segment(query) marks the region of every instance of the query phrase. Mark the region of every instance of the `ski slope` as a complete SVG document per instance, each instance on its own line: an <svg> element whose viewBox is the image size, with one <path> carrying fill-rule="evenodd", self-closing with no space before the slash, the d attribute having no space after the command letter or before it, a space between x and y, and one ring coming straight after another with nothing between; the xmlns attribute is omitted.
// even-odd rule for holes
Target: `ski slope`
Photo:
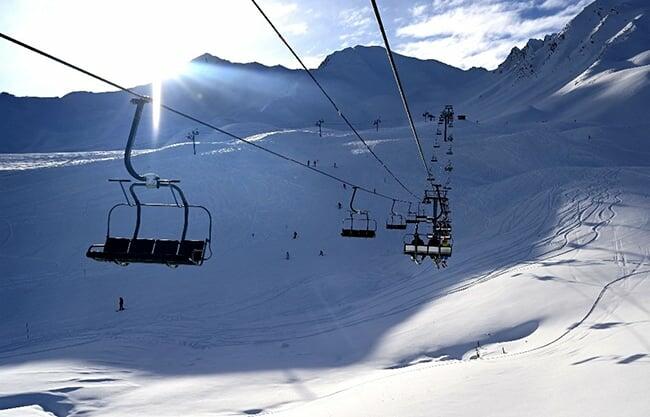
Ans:
<svg viewBox="0 0 650 417"><path fill-rule="evenodd" d="M351 190L245 146L205 134L194 157L189 143L141 153L133 160L138 169L180 179L190 202L207 205L214 215L213 258L200 268L100 265L83 257L88 244L103 241L106 210L121 198L121 191L105 179L125 176L122 162L109 152L80 153L66 159L55 153L49 166L42 155L2 155L0 181L9 198L0 201L3 268L0 339L0 415L176 416L181 415L472 415L480 412L503 415L648 415L647 368L650 358L650 324L647 305L650 299L648 151L643 139L644 125L626 129L627 134L612 140L617 129L611 126L515 122L507 124L457 122L451 202L456 233L455 252L446 270L435 270L429 262L419 267L400 254L402 234L381 230L377 239L358 241L338 236L345 212L336 208L339 201L346 205ZM400 193L353 137L343 132L328 130L322 139L311 128L272 132L255 138L266 146L305 161L317 159L319 167L383 192ZM414 189L422 173L406 127L362 132ZM145 213L144 232L177 233L181 215ZM382 225L391 202L361 194L358 206L369 209ZM430 151L435 125L421 124L426 150ZM201 238L201 219L196 218L189 234ZM115 313L117 297L125 297L127 312ZM118 228L127 234L133 218L125 216Z"/></svg>
<svg viewBox="0 0 650 417"><path fill-rule="evenodd" d="M124 93L73 93L61 98L23 98L0 93L0 288L0 416L374 416L648 416L650 380L650 148L646 112L650 102L648 6L644 0L596 0L560 32L515 49L497 70L460 70L439 62L397 56L413 111L438 111L450 101L468 120L455 122L451 204L455 248L447 269L438 270L429 261L418 267L401 253L403 234L382 229L392 202L360 192L354 206L369 210L379 225L377 239L343 239L339 234L352 189L224 136L201 129L195 156L185 132L196 127L164 113L158 137L151 137L151 111L145 111L133 161L137 170L179 179L190 203L208 206L213 216L212 257L201 268L99 264L84 257L89 244L104 242L107 210L123 198L120 188L106 179L127 177L121 157L133 110ZM279 152L377 192L408 198L358 140L345 129L301 71L228 62L207 54L194 60L191 72L165 84L164 102ZM315 73L371 147L410 188L420 194L427 183L381 48L356 46L329 55ZM180 210L145 209L141 235L177 238L183 221ZM131 235L134 214L125 210L115 213L113 232ZM436 124L417 122L427 159L431 154ZM190 218L189 239L205 239L208 222L198 215ZM148 201L170 201L170 195L147 189ZM439 177L448 159L442 146L434 174ZM322 139L312 123L320 118L326 119ZM116 313L118 297L124 297L127 311ZM383 118L380 131L369 128L377 116ZM135 88L147 94L149 85Z"/></svg>

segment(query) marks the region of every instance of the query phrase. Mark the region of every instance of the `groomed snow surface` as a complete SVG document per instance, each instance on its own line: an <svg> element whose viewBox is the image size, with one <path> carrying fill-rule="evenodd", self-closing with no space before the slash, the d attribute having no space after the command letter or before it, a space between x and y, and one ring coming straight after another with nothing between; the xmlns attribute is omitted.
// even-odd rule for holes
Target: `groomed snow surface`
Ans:
<svg viewBox="0 0 650 417"><path fill-rule="evenodd" d="M0 155L0 267L0 416L182 416L249 415L305 416L650 416L650 186L648 125L520 122L467 122L456 122L451 200L456 244L448 269L436 270L430 262L418 267L401 254L402 233L380 230L376 240L341 239L340 225L350 194L342 185L215 135L203 134L195 157L189 143L144 153L133 159L139 170L179 179L191 203L206 205L214 214L213 257L203 267L121 266L91 262L83 256L89 244L103 241L107 210L122 198L119 188L105 179L126 177L121 159L111 152ZM259 143L304 161L318 159L318 167L385 193L404 195L348 133L328 130L322 139L311 129L273 132L255 137ZM423 173L406 127L363 132L374 148L413 189L423 188ZM143 235L163 234L172 238L179 229L181 213L146 209ZM391 203L362 193L356 205L369 209L382 226ZM115 233L130 234L132 212L116 215ZM426 151L430 153L435 124L420 124ZM203 239L206 221L193 216L190 236ZM124 296L127 311L115 313L117 297Z"/></svg>

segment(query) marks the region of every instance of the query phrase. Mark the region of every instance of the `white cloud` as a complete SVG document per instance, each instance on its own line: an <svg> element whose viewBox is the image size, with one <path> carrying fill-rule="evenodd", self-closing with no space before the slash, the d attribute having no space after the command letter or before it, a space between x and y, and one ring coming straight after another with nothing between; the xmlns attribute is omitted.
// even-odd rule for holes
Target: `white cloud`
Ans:
<svg viewBox="0 0 650 417"><path fill-rule="evenodd" d="M427 4L417 4L410 8L409 10L411 14L411 16L415 17L419 17L420 16L425 12L427 8Z"/></svg>
<svg viewBox="0 0 650 417"><path fill-rule="evenodd" d="M374 35L373 29L374 19L371 15L371 11L369 7L361 7L342 10L338 15L341 22L344 28L349 30L338 36L341 43L340 47L343 48L367 42L368 37Z"/></svg>
<svg viewBox="0 0 650 417"><path fill-rule="evenodd" d="M564 0L547 0L539 4L532 1L518 2L487 0L434 0L430 12L424 17L422 12L409 23L398 28L397 33L402 42L397 45L397 50L405 54L430 59L436 59L463 68L478 66L493 68L503 61L513 46L523 46L529 38L537 38L559 30L591 0L582 0L575 2ZM545 14L538 10L536 18L532 11L543 8L562 8L554 14Z"/></svg>

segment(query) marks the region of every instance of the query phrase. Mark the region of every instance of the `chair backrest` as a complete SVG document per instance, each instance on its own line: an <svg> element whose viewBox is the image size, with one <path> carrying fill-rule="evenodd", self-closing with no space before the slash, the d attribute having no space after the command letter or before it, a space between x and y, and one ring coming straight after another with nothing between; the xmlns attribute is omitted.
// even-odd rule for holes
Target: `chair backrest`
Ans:
<svg viewBox="0 0 650 417"><path fill-rule="evenodd" d="M107 237L104 247L104 253L119 254L126 254L129 248L130 239L126 238L116 237Z"/></svg>

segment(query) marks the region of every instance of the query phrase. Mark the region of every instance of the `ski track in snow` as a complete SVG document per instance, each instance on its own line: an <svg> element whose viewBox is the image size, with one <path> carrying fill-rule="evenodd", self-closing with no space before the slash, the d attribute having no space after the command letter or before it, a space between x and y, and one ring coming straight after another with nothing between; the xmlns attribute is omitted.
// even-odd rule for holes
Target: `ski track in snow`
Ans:
<svg viewBox="0 0 650 417"><path fill-rule="evenodd" d="M554 234L537 242L531 247L524 247L519 243L525 241L531 232L537 235L546 218L534 225L518 231L522 238L507 243L507 247L497 247L483 256L474 258L475 265L494 264L495 260L507 263L518 258L525 263L511 267L496 267L478 276L470 277L445 290L462 272L452 275L433 286L427 281L414 285L417 278L428 274L430 266L415 276L397 281L373 297L366 299L363 304L349 311L337 312L333 318L331 314L304 320L275 321L272 325L251 326L226 329L219 336L207 336L200 342L191 342L190 347L219 347L271 343L312 337L386 318L415 309L434 300L462 292L488 281L534 267L593 243L599 236L598 229L612 220L615 215L613 207L620 202L617 193L611 202L605 203L610 194L607 184L591 184L582 198L574 197L569 206L559 213L558 223ZM222 318L265 303L281 296L308 282L314 277L308 276L299 280L292 285L251 303L220 313ZM569 236L583 231L586 220L598 220L594 225L586 228L586 233L579 238L589 238L571 248ZM543 248L549 245L558 245L539 254L534 261L525 261L536 248ZM93 342L101 339L101 334L92 334L80 335L78 339L85 339L80 344ZM65 335L59 334L50 334L37 341L55 340ZM151 332L148 337L158 339L158 332ZM521 217L532 217L534 213L524 212ZM43 351L21 351L20 355ZM317 327L316 332L303 330ZM7 350L1 358L8 358ZM401 301L396 304L391 301L396 299ZM552 204L549 195L548 208ZM548 209L545 216L552 215ZM606 211L610 212L609 216L603 215ZM14 346L18 352L22 347ZM165 335L161 335L164 340L169 338ZM533 205L529 204L529 211Z"/></svg>
<svg viewBox="0 0 650 417"><path fill-rule="evenodd" d="M471 265L458 263L432 285L429 278L434 266L424 265L417 273L400 275L370 296L360 301L342 298L340 307L304 316L290 310L270 322L262 320L232 326L239 314L248 310L262 309L267 304L291 299L291 293L314 283L323 278L317 274L303 275L256 298L224 305L213 318L221 323L218 334L210 333L215 328L206 328L206 334L198 338L195 330L186 327L207 304L199 303L181 314L161 314L155 317L147 328L139 329L140 324L123 323L123 329L109 331L97 328L65 330L65 326L41 333L27 341L10 340L0 348L0 360L4 362L17 358L80 347L108 340L136 349L157 344L171 344L199 350L216 348L276 343L310 338L411 312L435 301L476 289L481 285L500 278L504 279L544 265L550 265L557 259L589 247L600 239L603 227L610 225L617 215L616 207L623 204L619 169L611 169L601 174L602 179L580 180L543 189L530 198L518 201L507 221L492 225L497 234L505 237L499 241L483 237L474 244L490 248L471 258ZM644 276L649 271L643 269L648 253L631 268L624 251L622 238L614 237L615 250L611 262L619 267L621 275L604 285L585 314L565 331L549 341L527 349L501 355L481 357L487 361L500 361L524 357L535 352L544 354L547 348L572 340L571 336L592 316L605 296L616 284L627 282L629 278ZM275 403L255 410L257 415L271 415L301 407L312 402L330 398L364 385L406 373L422 371L434 367L460 365L468 361L431 356L424 360L416 358L412 362L399 363L390 370L378 368L380 375L313 398L309 401ZM38 155L30 163L28 157L20 161L20 170L59 167L90 163L87 155L60 165L42 163L49 159ZM0 248L13 238L12 224L5 220L7 237L0 244ZM286 178L285 182L298 190L307 188L295 178ZM41 264L52 261L38 257L23 257ZM45 273L32 282L48 281L52 277ZM251 214L252 222L258 221L257 205ZM10 288L19 282L4 281L2 287ZM98 153L92 162L101 162L105 155ZM253 193L254 189L243 183L245 193ZM271 135L288 131L278 131L259 136L259 140ZM103 364L119 368L120 362ZM537 240L530 244L530 236L536 236ZM4 259L12 259L11 255L0 255ZM61 270L57 260L53 269ZM593 286L598 284L585 282L581 285ZM382 273L371 269L370 274ZM642 282L638 280L629 290Z"/></svg>

